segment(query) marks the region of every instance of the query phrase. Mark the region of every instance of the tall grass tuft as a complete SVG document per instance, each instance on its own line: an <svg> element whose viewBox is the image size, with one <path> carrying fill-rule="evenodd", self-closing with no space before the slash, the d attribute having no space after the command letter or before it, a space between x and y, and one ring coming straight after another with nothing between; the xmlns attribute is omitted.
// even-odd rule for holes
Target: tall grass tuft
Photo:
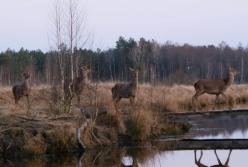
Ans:
<svg viewBox="0 0 248 167"><path fill-rule="evenodd" d="M141 109L143 110L138 110L131 113L129 117L126 121L126 126L128 135L130 136L132 140L137 141L143 141L147 139L147 138L151 136L151 131L154 124L154 121L152 112L147 110Z"/></svg>

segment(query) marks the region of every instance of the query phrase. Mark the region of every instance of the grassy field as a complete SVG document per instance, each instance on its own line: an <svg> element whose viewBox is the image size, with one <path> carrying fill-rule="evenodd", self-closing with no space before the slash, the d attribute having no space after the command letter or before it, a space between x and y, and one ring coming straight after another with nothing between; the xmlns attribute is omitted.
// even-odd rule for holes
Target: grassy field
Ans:
<svg viewBox="0 0 248 167"><path fill-rule="evenodd" d="M84 90L81 99L81 103L78 105L75 97L72 102L72 109L70 113L66 113L61 110L61 104L59 100L59 96L54 88L45 85L32 87L30 98L30 109L28 110L26 99L22 98L18 105L14 104L14 99L10 87L0 88L0 151L0 155L6 153L6 149L10 151L17 150L35 153L45 153L62 152L70 150L77 150L76 129L82 124L82 115L79 110L83 108L92 113L90 123L81 133L81 139L88 148L92 148L98 146L107 146L117 144L119 141L118 135L129 137L124 140L137 141L145 141L148 139L155 138L162 134L166 134L173 135L182 133L188 129L188 126L175 124L167 121L162 115L166 112L188 112L193 110L191 102L191 99L194 94L193 86L177 85L170 86L158 85L154 86L147 84L140 85L137 94L137 98L135 104L131 105L128 99L122 99L116 108L112 101L111 89L114 83L98 83L92 84L90 90ZM227 99L221 98L220 104L214 106L215 96L207 95L200 96L198 104L197 110L202 112L215 109L229 109L246 108L248 100L248 85L233 85L226 91ZM100 112L107 113L101 116ZM11 144L14 140L16 145Z"/></svg>
<svg viewBox="0 0 248 167"><path fill-rule="evenodd" d="M168 86L160 85L155 86L147 84L139 85L136 101L134 107L139 108L157 110L155 111L174 112L183 112L192 111L192 106L191 99L195 92L193 86L179 85ZM248 85L232 85L226 92L228 99L220 98L220 104L216 106L214 102L215 102L215 96L206 94L199 97L198 106L196 106L198 111L203 111L215 109L230 109L245 108L248 101ZM51 87L46 85L39 86L33 87L32 86L30 98L31 107L30 112L34 115L40 117L47 117L55 115L60 113L56 113L56 107L54 103L51 102L57 97L51 97L53 96ZM92 90L87 90L82 93L82 98L80 106L76 106L76 99L72 100L74 105L73 110L77 110L81 106L89 106L97 102L98 106L105 107L110 112L116 112L112 101L111 89L114 84L112 83L99 83L92 86ZM26 103L26 99L22 98L18 105L15 105L12 93L10 87L5 87L0 89L0 115L9 114L25 114L27 109ZM118 105L118 111L122 111L124 112L130 107L130 103L128 99L122 99Z"/></svg>
<svg viewBox="0 0 248 167"><path fill-rule="evenodd" d="M193 86L179 85L168 86L162 85L157 85L155 86L147 84L139 85L139 89L137 95L136 103L135 106L141 108L148 108L154 111L175 112L187 112L193 110L192 101L192 96L194 95L195 91ZM248 101L248 85L233 85L226 91L227 99L220 97L219 105L215 105L215 96L211 95L205 94L199 97L198 103L196 105L196 110L203 111L218 109L232 109L245 108ZM99 99L104 105L108 106L112 106L111 91L111 87L115 84L111 83L99 83ZM120 103L118 108L121 110L128 106L129 106L129 99L123 99Z"/></svg>

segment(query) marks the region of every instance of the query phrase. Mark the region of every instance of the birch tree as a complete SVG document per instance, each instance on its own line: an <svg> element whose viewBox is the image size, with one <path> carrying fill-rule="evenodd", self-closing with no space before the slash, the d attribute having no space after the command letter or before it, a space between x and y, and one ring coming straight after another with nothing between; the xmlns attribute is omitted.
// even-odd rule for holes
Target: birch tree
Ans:
<svg viewBox="0 0 248 167"><path fill-rule="evenodd" d="M78 76L79 64L79 56L77 51L79 46L82 49L87 42L89 38L89 33L87 33L86 28L86 23L85 14L82 8L81 9L82 1L78 0L67 0L66 21L67 22L66 26L67 42L69 47L70 57L70 70L71 80L73 80L76 74L76 76Z"/></svg>

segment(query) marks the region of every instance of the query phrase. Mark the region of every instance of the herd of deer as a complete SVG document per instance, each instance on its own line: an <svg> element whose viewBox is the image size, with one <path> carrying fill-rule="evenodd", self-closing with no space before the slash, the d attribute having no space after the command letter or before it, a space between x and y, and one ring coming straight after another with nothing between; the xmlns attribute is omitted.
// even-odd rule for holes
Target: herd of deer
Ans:
<svg viewBox="0 0 248 167"><path fill-rule="evenodd" d="M192 103L195 103L200 95L204 94L205 93L209 94L216 95L216 103L218 100L220 95L224 96L226 98L225 92L229 86L233 83L235 75L237 75L239 72L234 69L230 67L229 66L228 72L228 76L224 79L213 80L209 79L202 79L198 81L194 84L194 87L196 92L192 98ZM128 83L116 83L114 87L111 89L113 102L116 104L123 98L127 98L129 99L131 104L134 103L138 88L138 78L139 70L135 69L129 68L132 74L132 78L130 82ZM80 96L83 90L87 86L89 81L88 76L90 72L90 69L86 67L82 67L80 70L79 76L75 78L74 79L69 86L71 91L74 95L76 95L78 103L80 102ZM24 79L21 83L14 85L12 89L15 101L16 105L17 104L21 97L27 96L26 97L29 104L29 102L30 86L28 81L30 77L30 73L26 72L22 74Z"/></svg>

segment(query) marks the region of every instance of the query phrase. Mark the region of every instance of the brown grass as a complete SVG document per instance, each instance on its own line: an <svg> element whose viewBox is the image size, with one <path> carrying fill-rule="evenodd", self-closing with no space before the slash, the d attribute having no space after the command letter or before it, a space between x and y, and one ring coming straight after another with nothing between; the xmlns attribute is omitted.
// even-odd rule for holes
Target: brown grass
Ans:
<svg viewBox="0 0 248 167"><path fill-rule="evenodd" d="M131 139L135 141L144 141L149 137L151 136L151 131L153 127L156 123L154 120L154 117L152 112L147 110L139 110L130 114L130 115L126 121L127 132L130 137L131 135Z"/></svg>
<svg viewBox="0 0 248 167"><path fill-rule="evenodd" d="M177 85L170 86L162 85L158 85L154 86L147 84L143 84L139 86L136 103L135 103L134 107L139 108L148 108L154 111L177 112L181 112L192 111L191 99L195 92L193 86ZM227 103L221 96L221 103L217 108L214 104L215 96L206 94L199 97L198 108L199 111L203 111L215 109L230 109L245 108L248 101L248 85L233 85L227 90L226 94L228 98ZM33 87L31 91L31 113L36 116L41 117L53 116L59 114L58 107L51 103L52 94L51 87L46 85L40 85L42 86ZM22 98L19 104L15 105L12 93L10 87L5 87L0 89L0 115L11 114L25 114L27 109L26 106L26 99ZM97 85L96 96L97 104L101 109L105 109L111 114L115 114L116 110L112 102L111 88L115 84L110 82L106 83L100 83ZM90 90L83 92L81 106L87 106L94 105L92 101L96 100L93 94ZM131 110L130 103L128 99L122 99L118 107L118 111L123 112ZM76 99L73 99L73 104L76 104ZM78 107L74 107L73 110L77 110Z"/></svg>
<svg viewBox="0 0 248 167"><path fill-rule="evenodd" d="M139 85L138 95L137 100L135 106L139 108L148 108L154 111L177 112L185 112L193 110L192 101L192 97L195 92L193 86L179 85L168 86L166 85L155 85L155 86L147 84ZM204 111L216 109L234 109L245 108L248 102L248 85L233 85L227 90L226 94L228 98L226 101L223 97L220 97L220 104L217 106L215 106L215 96L211 95L205 94L199 97L198 104L198 111ZM99 101L111 111L115 111L112 103L111 92L111 87L115 84L111 83L100 83L99 86ZM122 99L119 105L119 110L128 110L130 104L128 99Z"/></svg>
<svg viewBox="0 0 248 167"><path fill-rule="evenodd" d="M175 125L163 124L163 120L159 119L164 112L183 112L192 111L191 99L195 92L193 86L177 85L170 86L162 85L153 86L148 84L143 84L139 86L137 97L135 104L131 106L128 99L122 99L116 109L112 102L111 89L114 83L100 83L93 86L91 90L87 90L82 93L82 103L77 107L76 97L73 101L72 113L64 113L57 109L60 105L56 106L51 103L53 97L51 87L44 85L32 88L30 97L31 105L30 111L32 116L39 121L32 121L33 117L25 121L21 117L25 117L27 110L26 99L22 98L18 105L14 105L14 99L10 87L0 88L0 130L4 130L10 128L20 128L12 130L10 134L4 133L5 137L12 139L18 136L20 143L16 147L12 146L19 149L20 144L26 151L34 152L38 154L45 152L63 152L67 150L73 149L77 146L75 134L80 113L78 108L85 107L93 111L107 111L108 115L98 116L93 128L86 129L84 133L89 135L82 135L85 143L89 148L100 145L104 146L113 144L118 142L118 134L129 135L134 140L145 140L148 138L159 135L163 130L171 134L180 133L185 128ZM200 96L198 110L205 111L215 109L235 109L247 107L248 99L248 85L232 85L226 92L228 99L226 103L222 97L221 102L218 106L214 105L215 96L207 95ZM29 139L25 135L28 129L33 129L39 131L37 136L33 136ZM2 138L2 142L6 142L6 149L12 140L6 141Z"/></svg>

